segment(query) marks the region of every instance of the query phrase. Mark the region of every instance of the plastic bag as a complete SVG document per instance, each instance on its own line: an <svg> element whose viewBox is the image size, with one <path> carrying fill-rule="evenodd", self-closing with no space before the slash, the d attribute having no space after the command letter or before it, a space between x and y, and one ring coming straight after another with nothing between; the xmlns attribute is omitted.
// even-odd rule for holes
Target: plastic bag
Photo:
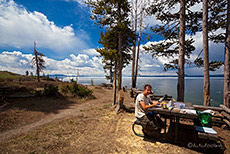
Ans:
<svg viewBox="0 0 230 154"><path fill-rule="evenodd" d="M210 113L203 112L197 111L198 118L199 119L195 121L195 125L205 127L210 127L211 129L212 125L212 117Z"/></svg>

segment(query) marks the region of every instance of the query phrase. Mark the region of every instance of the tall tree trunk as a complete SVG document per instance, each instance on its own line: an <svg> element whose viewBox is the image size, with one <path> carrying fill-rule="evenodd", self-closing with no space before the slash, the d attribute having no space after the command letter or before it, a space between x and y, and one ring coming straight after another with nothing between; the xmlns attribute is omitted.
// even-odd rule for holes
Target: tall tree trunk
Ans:
<svg viewBox="0 0 230 154"><path fill-rule="evenodd" d="M122 86L122 72L123 60L122 49L121 45L122 47L122 38L121 31L119 31L118 34L118 44L119 60L119 68L118 72L119 70L118 75L118 89L119 95L120 97L120 93ZM120 2L118 0L118 26L121 26L120 20L121 14ZM123 106L122 102L121 102L119 98L118 104L116 110L116 111L118 114L120 110Z"/></svg>
<svg viewBox="0 0 230 154"><path fill-rule="evenodd" d="M122 47L121 49L122 43L122 39L121 32L118 32L118 45L119 59L119 67L118 82L118 89L120 92L122 85L122 70L123 62ZM118 18L120 18L120 9L118 6ZM119 20L118 25L120 25L119 21L120 22Z"/></svg>
<svg viewBox="0 0 230 154"><path fill-rule="evenodd" d="M179 41L179 51L178 68L178 77L177 94L177 100L180 101L184 101L184 66L185 56L184 58L185 52L185 47L184 49L185 43L185 0L181 0L180 3L180 24Z"/></svg>
<svg viewBox="0 0 230 154"><path fill-rule="evenodd" d="M208 23L207 25L208 17L208 2L207 0L203 0L203 57L204 73L204 81L203 98L203 105L210 106L210 87L209 70L209 54L208 37Z"/></svg>
<svg viewBox="0 0 230 154"><path fill-rule="evenodd" d="M38 57L36 49L36 43L34 40L34 51L36 64L36 71L37 77L37 81L40 82L40 77L39 70L38 61Z"/></svg>
<svg viewBox="0 0 230 154"><path fill-rule="evenodd" d="M136 72L135 68L136 54L136 36L135 37L135 38L133 42L133 55L132 59L133 57L132 62L132 88L136 88L135 75L135 70ZM135 9L134 7L135 11L135 14L134 17L135 15L134 19L135 17L134 22L134 30L135 36L136 34L137 28L137 1L139 0L136 0L135 3Z"/></svg>
<svg viewBox="0 0 230 154"><path fill-rule="evenodd" d="M113 100L113 105L117 104L116 103L116 100L117 88L116 78L117 80L116 76L117 78L117 61L115 60L114 74L112 75L114 75L113 80L113 98L114 102Z"/></svg>
<svg viewBox="0 0 230 154"><path fill-rule="evenodd" d="M110 74L110 83L113 83L113 77L112 64L112 62L114 61L110 60L110 70L109 68Z"/></svg>
<svg viewBox="0 0 230 154"><path fill-rule="evenodd" d="M138 63L139 59L140 45L141 36L142 32L143 16L144 11L142 8L140 19L140 26L138 38L138 46L137 51L136 66L134 80L135 85L136 85L138 72Z"/></svg>
<svg viewBox="0 0 230 154"><path fill-rule="evenodd" d="M225 54L224 71L224 100L223 98L224 102L224 105L230 108L230 97L229 99L230 95L230 65L229 67L230 63L230 0L228 0L227 14L227 18L226 35L225 50Z"/></svg>

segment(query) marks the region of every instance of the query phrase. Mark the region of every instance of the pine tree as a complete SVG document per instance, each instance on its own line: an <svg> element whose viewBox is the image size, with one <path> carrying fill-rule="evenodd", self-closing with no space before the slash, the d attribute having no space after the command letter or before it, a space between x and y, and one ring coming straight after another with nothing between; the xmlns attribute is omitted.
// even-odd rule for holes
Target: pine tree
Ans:
<svg viewBox="0 0 230 154"><path fill-rule="evenodd" d="M221 32L217 32L217 30L224 29L226 29L227 21L227 5L228 1L226 0L211 0L213 1L209 1L208 10L209 13L208 24L209 25L208 28L211 33L209 36L209 39L216 43L225 43L226 38L226 34Z"/></svg>
<svg viewBox="0 0 230 154"><path fill-rule="evenodd" d="M208 8L209 16L207 20L207 26L209 34L208 37L209 40L214 42L215 43L224 43L226 39L226 34L221 32L219 32L217 31L221 29L225 30L226 29L227 21L227 16L226 12L227 8L227 1L225 0L211 0L213 1L208 1ZM209 71L215 71L220 68L223 64L223 61L219 61L215 60L213 61L209 61ZM194 62L198 67L203 67L204 65L203 66L204 61L202 57L200 57L200 54L204 51L202 50L201 50Z"/></svg>
<svg viewBox="0 0 230 154"><path fill-rule="evenodd" d="M97 0L95 1L89 0L86 2L88 6L92 8L92 14L91 19L95 20L95 24L96 24L102 28L107 27L105 33L106 34L101 35L101 39L100 42L104 47L105 51L116 51L119 58L117 62L115 59L114 66L114 72L117 72L117 67L118 69L118 90L120 90L122 85L122 69L125 63L129 61L130 61L131 57L129 51L130 53L131 42L132 44L133 38L133 33L129 27L129 20L128 16L129 10L129 4L127 0ZM111 36L111 34L116 34L112 36L115 41L113 42L107 41L111 39L107 36ZM111 58L109 59L110 63L111 63ZM106 57L105 60L109 60ZM118 106L123 106L119 104L118 104ZM111 44L112 42L112 46L110 46ZM102 55L100 56L104 56L106 55ZM115 101L115 96L114 99Z"/></svg>
<svg viewBox="0 0 230 154"><path fill-rule="evenodd" d="M179 39L179 50L178 67L178 77L177 92L178 90L177 99L179 101L184 101L184 71L185 51L185 8L186 4L185 0L181 0L180 3L180 22Z"/></svg>
<svg viewBox="0 0 230 154"><path fill-rule="evenodd" d="M223 98L224 102L224 105L230 108L230 1L228 0L227 11L227 18L226 31L226 35L225 50L225 54L224 71L224 100Z"/></svg>
<svg viewBox="0 0 230 154"><path fill-rule="evenodd" d="M159 1L155 0L154 2L148 10L148 13L155 15L157 19L161 21L164 25L157 25L150 28L154 34L161 35L164 39L164 41L161 41L157 44L152 44L149 46L144 46L145 50L151 53L153 57L166 57L171 59L169 62L164 64L165 65L164 70L166 71L169 69L178 69L178 77L177 96L177 100L182 101L184 100L184 63L188 64L192 63L188 60L191 54L195 49L193 45L194 40L191 38L185 39L185 33L188 35L194 35L198 31L202 29L200 22L202 18L202 13L197 11L193 12L190 8L196 4L200 2L200 0L192 0L188 1L180 0L167 0ZM179 4L180 2L180 10L175 12L175 6ZM184 13L186 9L186 14Z"/></svg>
<svg viewBox="0 0 230 154"><path fill-rule="evenodd" d="M34 40L34 56L31 61L32 67L32 69L35 65L36 66L36 70L37 78L38 82L40 82L40 73L42 70L42 69L46 68L45 66L45 62L43 58L44 54L41 54L43 53L37 51L36 48L36 43Z"/></svg>
<svg viewBox="0 0 230 154"><path fill-rule="evenodd" d="M133 41L132 60L132 88L136 88L135 77L135 69L136 63L135 65L136 61L136 44L137 38L135 37ZM134 20L132 24L132 28L135 34L136 34L137 30L137 26L138 10L138 0L135 0L135 2L133 6L132 5L133 12L132 17L133 15Z"/></svg>
<svg viewBox="0 0 230 154"><path fill-rule="evenodd" d="M136 36L133 41L132 58L132 88L136 88L136 84L138 72L138 68L140 48L140 43L142 34L142 30L144 26L143 21L143 19L147 16L145 7L146 8L149 5L150 1L146 0L136 0L132 2L131 3L131 19L132 29L134 33ZM138 30L139 27L139 32ZM137 42L137 46L136 44Z"/></svg>
<svg viewBox="0 0 230 154"><path fill-rule="evenodd" d="M136 85L138 72L139 68L138 70L139 63L138 65L139 61L140 48L140 44L142 32L143 18L145 11L144 6L143 6L141 11L140 14L140 23L139 28L138 41L137 50L136 65L134 76L134 88L136 88Z"/></svg>
<svg viewBox="0 0 230 154"><path fill-rule="evenodd" d="M196 60L193 62L199 67L204 67L204 89L203 98L204 96L203 104L206 105L210 105L210 88L209 71L215 71L220 68L223 64L223 62L221 61L209 61L208 40L209 39L215 42L216 43L224 42L226 37L224 33L217 33L217 30L226 28L226 19L227 21L225 10L226 12L226 4L227 6L226 0L222 1L218 0L208 1L204 0L203 3L203 49L200 53L200 55L203 50L204 57L203 55L203 59L198 56ZM211 32L210 36L208 36L208 32ZM209 19L208 16L208 12L209 14Z"/></svg>
<svg viewBox="0 0 230 154"><path fill-rule="evenodd" d="M203 0L203 55L204 75L204 81L203 98L203 104L209 106L210 106L210 87L209 70L209 54L208 37L208 0Z"/></svg>

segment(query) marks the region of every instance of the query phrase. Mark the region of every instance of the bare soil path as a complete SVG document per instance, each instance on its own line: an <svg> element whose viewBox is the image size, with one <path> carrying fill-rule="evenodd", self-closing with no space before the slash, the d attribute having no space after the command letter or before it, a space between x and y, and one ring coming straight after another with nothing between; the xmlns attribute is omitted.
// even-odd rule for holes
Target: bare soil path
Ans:
<svg viewBox="0 0 230 154"><path fill-rule="evenodd" d="M14 122L15 127L2 125L10 129L2 129L0 136L0 153L77 153L81 154L96 153L96 154L119 153L125 154L132 153L138 154L157 153L196 153L203 152L198 149L193 149L188 147L155 140L144 139L134 135L131 129L133 123L135 119L134 113L121 112L121 113L117 115L112 105L112 90L96 86L91 88L94 92L96 99L91 100L87 100L76 98L70 99L68 105L63 104L62 102L53 110L54 106L45 104L43 109L39 108L33 110L19 106L14 110L18 112L19 119L24 120L25 124ZM128 92L125 95L125 104L132 106L133 100L130 98ZM227 140L230 138L229 131L219 133ZM7 110L1 113L6 115ZM12 112L11 116L16 112ZM228 148L226 152L230 152ZM32 119L27 117L34 117Z"/></svg>
<svg viewBox="0 0 230 154"><path fill-rule="evenodd" d="M16 136L19 136L23 134L27 133L32 130L40 127L44 125L60 119L69 117L70 116L77 116L81 115L80 109L81 111L86 110L92 106L95 106L96 102L98 105L98 100L92 100L82 103L78 104L74 104L69 107L71 108L63 109L59 110L58 113L52 113L48 115L36 122L14 129L9 130L4 132L0 134L0 142ZM100 98L104 96L105 93L94 93L97 95L96 97ZM110 97L104 97L107 98L109 99L104 99L102 100L105 101L111 102L111 100L109 100Z"/></svg>

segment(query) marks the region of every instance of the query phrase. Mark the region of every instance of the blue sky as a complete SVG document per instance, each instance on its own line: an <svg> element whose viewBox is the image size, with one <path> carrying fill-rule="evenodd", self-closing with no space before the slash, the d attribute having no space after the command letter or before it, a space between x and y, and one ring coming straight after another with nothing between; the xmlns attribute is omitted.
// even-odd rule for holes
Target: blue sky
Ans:
<svg viewBox="0 0 230 154"><path fill-rule="evenodd" d="M38 18L38 20L45 20L42 18L47 18L47 22L53 22L54 26L57 28L62 28L66 27L71 28L71 32L75 37L81 39L75 41L80 41L82 42L75 46L64 46L60 49L53 48L53 51L49 44L49 48L42 44L43 37L36 36L36 33L32 36L30 38L35 40L31 40L31 45L27 44L21 47L13 46L7 44L3 46L2 50L12 49L16 49L23 50L22 53L30 53L33 46L33 41L37 41L37 48L41 51L45 52L47 57L52 57L56 59L62 59L66 57L70 53L78 52L85 49L100 47L97 42L100 36L100 29L93 22L90 18L90 10L84 5L82 5L77 2L73 1L57 0L35 0L31 1L25 0L14 0L14 9L19 9L13 13L18 13L22 15L32 14L35 16L31 18ZM54 50L62 50L61 54L55 55L53 54ZM30 21L24 22L24 25L29 27ZM22 10L26 10L27 14L23 12L19 12ZM50 26L51 23L47 23L49 24L45 26ZM46 24L41 24L40 27L45 25ZM41 14L42 17L39 17L39 14ZM30 32L28 35L33 35ZM39 24L37 27L33 28L39 28ZM8 0L8 6L10 3ZM22 18L18 20L24 20ZM7 1L4 3L7 4ZM67 38L71 39L70 37ZM28 19L31 20L33 19ZM52 43L54 42L49 42Z"/></svg>
<svg viewBox="0 0 230 154"><path fill-rule="evenodd" d="M6 70L22 74L25 74L26 71L35 72L35 70L31 69L30 62L32 58L33 48L33 42L36 41L37 45L37 50L45 54L46 69L44 70L45 74L70 74L75 75L78 69L81 75L100 76L104 76L103 64L101 63L101 59L94 49L102 46L98 42L101 30L90 18L90 9L84 4L84 0L0 0L0 70ZM163 70L163 64L170 59L162 58L157 59L152 58L150 54L141 54L140 67L141 69L140 74L146 75L167 74L176 74L176 70L165 72ZM223 44L215 44L210 42L210 60L223 60L224 46ZM200 32L194 35L196 50L191 57L191 60L196 58L198 53L202 48L202 36ZM188 74L203 74L203 69L199 68L186 66L185 72ZM153 16L145 18L145 24L151 26L160 23ZM162 39L158 36L154 36L150 43L146 40L142 42L142 46L148 44L155 42L156 43ZM131 66L129 66L123 70L125 75L131 75ZM211 74L223 74L223 68L222 68L216 72L212 72ZM193 9L200 9L202 5L198 5ZM147 27L146 33L150 32Z"/></svg>

